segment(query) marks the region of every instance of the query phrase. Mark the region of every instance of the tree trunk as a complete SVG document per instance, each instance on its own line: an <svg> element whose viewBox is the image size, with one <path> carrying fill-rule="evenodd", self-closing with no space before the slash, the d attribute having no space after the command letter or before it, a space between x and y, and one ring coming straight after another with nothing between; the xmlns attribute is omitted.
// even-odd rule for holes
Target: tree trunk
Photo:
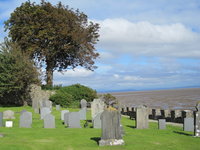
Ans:
<svg viewBox="0 0 200 150"><path fill-rule="evenodd" d="M53 85L53 67L54 69L53 62L50 60L46 60L46 66L47 64L46 71L46 85L51 86Z"/></svg>

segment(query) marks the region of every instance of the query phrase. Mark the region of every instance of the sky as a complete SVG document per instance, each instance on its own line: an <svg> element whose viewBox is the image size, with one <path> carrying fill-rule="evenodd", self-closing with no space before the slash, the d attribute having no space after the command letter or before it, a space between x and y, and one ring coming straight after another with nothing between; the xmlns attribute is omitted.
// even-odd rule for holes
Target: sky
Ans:
<svg viewBox="0 0 200 150"><path fill-rule="evenodd" d="M200 0L59 0L64 4L72 8L78 9L88 15L89 20L100 24L100 28L99 32L100 36L99 41L95 46L100 55L95 64L98 68L94 72L79 67L74 70L68 70L61 73L54 71L54 84L61 84L64 86L79 83L92 88L99 92L114 91L142 90L161 89L168 89L188 87L200 87L200 21L199 17L200 13ZM20 6L26 0L0 0L0 42L3 42L4 37L8 35L4 30L4 23L9 17L16 7ZM53 4L57 4L58 0L48 0ZM36 4L41 1L35 0Z"/></svg>

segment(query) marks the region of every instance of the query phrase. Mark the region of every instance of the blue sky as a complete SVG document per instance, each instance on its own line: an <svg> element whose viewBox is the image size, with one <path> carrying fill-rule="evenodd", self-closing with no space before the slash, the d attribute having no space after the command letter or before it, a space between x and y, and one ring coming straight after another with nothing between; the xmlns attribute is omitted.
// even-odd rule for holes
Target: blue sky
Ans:
<svg viewBox="0 0 200 150"><path fill-rule="evenodd" d="M157 89L183 87L193 87L200 86L200 22L199 17L200 11L200 0L100 0L61 0L62 3L68 5L73 8L77 8L87 14L89 19L100 24L100 40L96 47L101 56L96 62L98 68L93 72L80 68L74 70L69 70L62 73L54 72L54 84L68 85L78 83L91 87L99 91L126 90L136 90ZM11 12L25 0L0 0L0 40L2 43L4 36L8 35L4 31L3 26L3 22L8 19ZM49 2L56 4L57 0L49 0ZM39 2L39 0L34 2Z"/></svg>

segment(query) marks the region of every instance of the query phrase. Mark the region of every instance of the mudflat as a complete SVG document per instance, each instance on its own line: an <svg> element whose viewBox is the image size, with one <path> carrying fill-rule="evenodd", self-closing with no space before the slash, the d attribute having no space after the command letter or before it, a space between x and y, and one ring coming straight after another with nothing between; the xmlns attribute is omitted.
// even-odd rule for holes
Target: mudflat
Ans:
<svg viewBox="0 0 200 150"><path fill-rule="evenodd" d="M121 106L135 107L139 105L146 105L149 107L153 108L170 109L190 110L196 110L195 107L197 102L200 101L200 88L188 88L186 89L182 89L164 90L144 91L123 92L119 92L115 93L116 92L111 93L112 95L116 97Z"/></svg>

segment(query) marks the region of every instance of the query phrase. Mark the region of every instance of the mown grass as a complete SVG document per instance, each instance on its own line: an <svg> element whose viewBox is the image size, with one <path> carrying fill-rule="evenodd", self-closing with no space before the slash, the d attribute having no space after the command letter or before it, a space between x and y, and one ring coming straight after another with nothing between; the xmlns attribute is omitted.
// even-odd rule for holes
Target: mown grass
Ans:
<svg viewBox="0 0 200 150"><path fill-rule="evenodd" d="M53 107L53 113L56 117L56 129L43 129L43 122L40 118L39 114L33 113L33 124L31 129L23 128L19 128L19 112L24 109L33 112L32 107L11 107L9 108L0 108L0 112L10 109L16 112L15 114L16 118L14 121L14 127L10 128L0 127L0 133L3 133L6 137L0 138L0 150L147 150L187 150L200 150L200 138L194 138L192 132L186 132L182 131L182 128L168 125L166 130L157 130L157 123L150 123L150 128L142 130L136 129L134 127L136 123L128 118L122 117L122 123L124 127L125 132L125 136L122 138L126 141L124 146L113 146L99 147L97 143L101 136L101 130L91 128L91 122L87 128L75 129L65 128L60 119L60 112L55 110ZM88 111L87 116L88 119L91 119L90 111ZM78 111L78 109L68 109L71 111ZM85 121L81 121L82 128L84 125Z"/></svg>

